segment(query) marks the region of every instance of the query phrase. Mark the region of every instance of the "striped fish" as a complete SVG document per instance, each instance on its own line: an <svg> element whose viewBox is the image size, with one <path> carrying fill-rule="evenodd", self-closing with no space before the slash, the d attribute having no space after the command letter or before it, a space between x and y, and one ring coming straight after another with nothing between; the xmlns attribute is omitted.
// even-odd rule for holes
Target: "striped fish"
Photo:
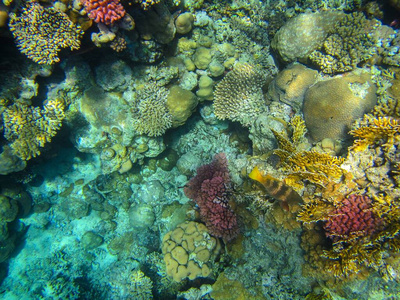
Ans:
<svg viewBox="0 0 400 300"><path fill-rule="evenodd" d="M250 178L260 183L264 188L268 195L278 200L280 205L285 211L289 211L289 204L299 203L303 201L300 195L288 185L284 183L284 182L273 177L260 171L257 166L249 173L249 178Z"/></svg>

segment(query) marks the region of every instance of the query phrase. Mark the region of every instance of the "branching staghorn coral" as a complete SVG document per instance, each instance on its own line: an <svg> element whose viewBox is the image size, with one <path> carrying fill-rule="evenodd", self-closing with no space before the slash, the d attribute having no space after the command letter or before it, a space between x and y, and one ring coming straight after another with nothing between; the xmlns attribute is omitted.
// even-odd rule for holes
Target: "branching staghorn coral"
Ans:
<svg viewBox="0 0 400 300"><path fill-rule="evenodd" d="M157 86L156 84L149 83L137 92L137 100L135 104L133 117L134 121L133 126L136 131L141 134L145 134L149 136L160 136L164 134L166 130L172 126L172 117L168 110L166 103L169 92L166 88Z"/></svg>
<svg viewBox="0 0 400 300"><path fill-rule="evenodd" d="M245 126L250 126L255 117L264 111L266 107L263 96L262 89L266 79L266 74L262 71L248 64L237 64L232 71L231 70L216 87L214 94L214 111L217 118L222 120L227 119L234 121L238 121Z"/></svg>
<svg viewBox="0 0 400 300"><path fill-rule="evenodd" d="M11 142L11 147L16 155L23 160L28 160L39 155L40 154L40 150L46 143L50 142L52 137L57 133L61 126L62 121L65 117L64 111L65 107L63 100L57 99L47 101L43 108L35 107L16 103L6 108L2 115L4 122L4 137Z"/></svg>
<svg viewBox="0 0 400 300"><path fill-rule="evenodd" d="M45 8L37 3L28 3L26 7L22 9L22 14L10 14L9 28L15 39L18 49L29 58L39 64L52 64L59 61L58 52L63 48L69 48L72 50L79 49L80 45L80 40L83 34L79 25L75 25L64 12L59 11L52 7Z"/></svg>

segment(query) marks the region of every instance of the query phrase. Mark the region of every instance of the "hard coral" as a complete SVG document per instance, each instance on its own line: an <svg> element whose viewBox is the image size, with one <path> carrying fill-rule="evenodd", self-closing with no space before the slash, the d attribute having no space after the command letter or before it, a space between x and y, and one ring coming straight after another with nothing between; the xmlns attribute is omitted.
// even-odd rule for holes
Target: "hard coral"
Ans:
<svg viewBox="0 0 400 300"><path fill-rule="evenodd" d="M331 74L353 70L359 63L365 61L372 56L375 45L374 41L371 36L372 31L378 26L378 22L375 20L367 20L363 14L359 12L355 12L344 17L335 25L332 33L325 40L322 48L311 53L309 57L311 61L318 65L323 73Z"/></svg>
<svg viewBox="0 0 400 300"><path fill-rule="evenodd" d="M169 232L164 236L162 244L162 251L164 255L164 260L166 264L166 272L174 281L179 282L187 278L193 280L199 277L208 277L212 275L212 271L215 259L221 250L221 246L217 238L211 237L206 227L204 224L193 222L185 222L177 226L177 228Z"/></svg>
<svg viewBox="0 0 400 300"><path fill-rule="evenodd" d="M196 176L189 181L184 190L186 196L194 200L199 207L201 217L212 235L228 240L235 238L239 231L236 216L229 204L229 188L230 180L226 157L224 153L220 153L215 156L213 161L209 164L204 165L198 168Z"/></svg>
<svg viewBox="0 0 400 300"><path fill-rule="evenodd" d="M29 3L26 7L22 9L22 13L18 14L10 14L9 27L16 41L17 46L20 51L38 64L52 64L60 60L57 55L61 48L65 48L70 47L70 50L79 49L80 45L80 39L83 33L79 25L75 25L68 17L65 13L59 11L52 7L44 8L40 5L36 3Z"/></svg>
<svg viewBox="0 0 400 300"><path fill-rule="evenodd" d="M125 10L123 6L119 2L119 0L81 0L85 7L85 9L90 19L94 20L97 23L103 23L109 25L119 20L125 16Z"/></svg>
<svg viewBox="0 0 400 300"><path fill-rule="evenodd" d="M167 99L169 92L165 87L158 87L154 84L148 84L142 89L138 91L137 96L138 100L134 109L134 118L135 120L133 126L135 130L141 134L146 134L149 136L160 136L164 134L166 130L172 126L172 117L167 108Z"/></svg>
<svg viewBox="0 0 400 300"><path fill-rule="evenodd" d="M51 141L51 139L61 127L61 123L65 116L64 111L65 107L63 101L59 99L56 99L47 101L42 110L41 108L18 104L14 104L6 108L3 113L4 127L4 135L6 139L12 142L11 147L16 155L23 160L28 160L40 154L40 148L44 146L46 143Z"/></svg>
<svg viewBox="0 0 400 300"><path fill-rule="evenodd" d="M327 236L331 238L334 242L353 239L359 237L371 235L381 228L382 224L381 219L376 216L371 209L371 200L368 196L351 195L342 201L339 207L328 215L328 219L323 227Z"/></svg>
<svg viewBox="0 0 400 300"><path fill-rule="evenodd" d="M263 96L262 88L266 80L266 74L262 71L248 64L237 64L232 71L231 70L216 87L214 105L215 114L217 118L222 120L227 119L234 121L238 121L245 126L249 126L255 117L256 116L264 111L266 107Z"/></svg>

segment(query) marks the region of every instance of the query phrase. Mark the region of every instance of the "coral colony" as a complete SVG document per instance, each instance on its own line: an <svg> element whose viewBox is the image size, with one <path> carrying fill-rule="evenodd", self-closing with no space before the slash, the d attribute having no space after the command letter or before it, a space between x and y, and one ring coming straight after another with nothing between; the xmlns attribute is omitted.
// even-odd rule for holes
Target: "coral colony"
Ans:
<svg viewBox="0 0 400 300"><path fill-rule="evenodd" d="M120 300L225 299L399 299L400 290L400 30L394 20L400 12L400 1L323 0L319 1L196 0L3 0L0 4L0 254L0 299L106 299Z"/></svg>

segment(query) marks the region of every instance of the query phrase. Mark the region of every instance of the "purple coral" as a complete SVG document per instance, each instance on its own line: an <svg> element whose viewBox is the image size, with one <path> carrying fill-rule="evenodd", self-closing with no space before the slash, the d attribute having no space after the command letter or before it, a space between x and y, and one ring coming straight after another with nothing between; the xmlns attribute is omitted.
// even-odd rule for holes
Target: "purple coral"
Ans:
<svg viewBox="0 0 400 300"><path fill-rule="evenodd" d="M376 216L372 210L371 200L368 196L352 195L343 200L342 205L330 214L328 221L323 225L327 236L331 238L335 242L352 239L358 237L369 236L380 230L383 224L381 219L377 216Z"/></svg>
<svg viewBox="0 0 400 300"><path fill-rule="evenodd" d="M186 196L194 200L199 207L201 219L204 221L211 234L217 237L220 237L227 241L236 237L239 231L236 216L229 204L228 189L230 184L230 180L226 157L224 153L215 154L214 160L209 164L204 165L198 168L196 176L189 181L184 190Z"/></svg>

